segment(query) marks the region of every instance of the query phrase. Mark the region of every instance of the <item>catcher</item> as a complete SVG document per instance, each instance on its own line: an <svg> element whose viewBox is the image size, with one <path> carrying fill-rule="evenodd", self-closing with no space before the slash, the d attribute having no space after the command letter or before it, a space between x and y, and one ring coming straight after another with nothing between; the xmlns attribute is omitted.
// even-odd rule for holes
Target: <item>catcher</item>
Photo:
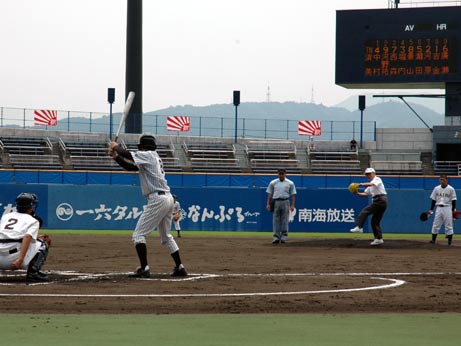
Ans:
<svg viewBox="0 0 461 346"><path fill-rule="evenodd" d="M174 224L175 228L178 237L181 237L180 230L181 232L180 223L179 223L181 216L181 206L178 200L176 195L172 195L174 200L174 203L172 215L172 220Z"/></svg>
<svg viewBox="0 0 461 346"><path fill-rule="evenodd" d="M440 184L434 188L430 196L431 200L431 208L425 213L429 216L433 213L433 209L437 206L432 227L432 238L430 242L435 245L436 239L442 224L444 225L445 235L448 241L448 245L452 245L453 233L453 219L460 215L456 210L456 202L457 198L455 189L450 185L448 183L448 177L445 175L441 175L439 179Z"/></svg>
<svg viewBox="0 0 461 346"><path fill-rule="evenodd" d="M35 211L38 205L38 199L36 195L31 193L20 193L16 199L16 211L9 213L3 215L0 221L0 269L7 270L27 269L26 282L41 282L48 281L48 276L40 271L47 257L49 248L51 244L50 236L38 234L41 219L35 215Z"/></svg>

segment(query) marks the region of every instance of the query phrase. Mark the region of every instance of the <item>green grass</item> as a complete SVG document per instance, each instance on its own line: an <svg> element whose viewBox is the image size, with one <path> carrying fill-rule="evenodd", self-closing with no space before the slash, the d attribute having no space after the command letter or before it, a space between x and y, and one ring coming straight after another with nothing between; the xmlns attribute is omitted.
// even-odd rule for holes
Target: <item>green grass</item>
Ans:
<svg viewBox="0 0 461 346"><path fill-rule="evenodd" d="M254 237L271 238L273 232L254 232L232 231L188 231L183 230L180 232L184 235L195 237ZM338 233L298 232L289 232L289 238L329 238L333 239L335 238L368 239L373 236L372 233L354 234L348 232ZM133 230L61 230L55 229L53 230L43 230L42 233L53 234L98 235L131 235ZM425 239L429 236L426 234L410 234L390 233L388 234L384 234L384 239ZM154 236L157 233L153 232Z"/></svg>
<svg viewBox="0 0 461 346"><path fill-rule="evenodd" d="M214 315L14 315L8 314L0 315L0 324L2 328L2 345L34 345L38 346L61 345L69 346L80 345L116 346L121 345L144 345L233 346L241 345L264 346L279 345L300 346L382 346L386 345L401 346L415 345L422 346L452 346L459 345L461 338L459 327L461 323L461 314L342 314L334 315L312 314L270 314Z"/></svg>

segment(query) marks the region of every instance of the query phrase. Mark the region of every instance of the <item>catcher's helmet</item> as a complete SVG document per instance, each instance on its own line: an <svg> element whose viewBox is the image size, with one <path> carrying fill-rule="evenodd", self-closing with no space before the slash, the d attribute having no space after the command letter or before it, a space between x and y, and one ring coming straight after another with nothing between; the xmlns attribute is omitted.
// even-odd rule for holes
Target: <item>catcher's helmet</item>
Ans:
<svg viewBox="0 0 461 346"><path fill-rule="evenodd" d="M31 207L34 213L39 201L37 195L33 193L22 193L17 196L16 201L16 207L17 211L21 213L26 213Z"/></svg>
<svg viewBox="0 0 461 346"><path fill-rule="evenodd" d="M155 137L151 135L142 135L139 140L138 149L141 150L156 150L157 146L156 145Z"/></svg>

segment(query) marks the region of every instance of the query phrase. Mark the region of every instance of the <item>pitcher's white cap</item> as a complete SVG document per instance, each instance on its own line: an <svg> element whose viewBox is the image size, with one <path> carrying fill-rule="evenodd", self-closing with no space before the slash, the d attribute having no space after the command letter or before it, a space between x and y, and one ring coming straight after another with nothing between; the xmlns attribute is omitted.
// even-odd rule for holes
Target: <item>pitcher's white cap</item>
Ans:
<svg viewBox="0 0 461 346"><path fill-rule="evenodd" d="M374 169L372 168L366 168L365 173L366 174L372 173L376 173Z"/></svg>

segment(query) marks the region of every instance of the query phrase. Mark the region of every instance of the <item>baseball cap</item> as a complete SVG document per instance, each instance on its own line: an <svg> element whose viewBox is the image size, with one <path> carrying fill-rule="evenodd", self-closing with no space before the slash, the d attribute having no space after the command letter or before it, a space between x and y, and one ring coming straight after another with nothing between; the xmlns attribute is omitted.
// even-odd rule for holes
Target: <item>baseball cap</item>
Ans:
<svg viewBox="0 0 461 346"><path fill-rule="evenodd" d="M366 174L372 173L376 173L374 169L372 168L366 168L365 173Z"/></svg>
<svg viewBox="0 0 461 346"><path fill-rule="evenodd" d="M279 168L278 173L286 173L286 170L284 169L280 169Z"/></svg>

